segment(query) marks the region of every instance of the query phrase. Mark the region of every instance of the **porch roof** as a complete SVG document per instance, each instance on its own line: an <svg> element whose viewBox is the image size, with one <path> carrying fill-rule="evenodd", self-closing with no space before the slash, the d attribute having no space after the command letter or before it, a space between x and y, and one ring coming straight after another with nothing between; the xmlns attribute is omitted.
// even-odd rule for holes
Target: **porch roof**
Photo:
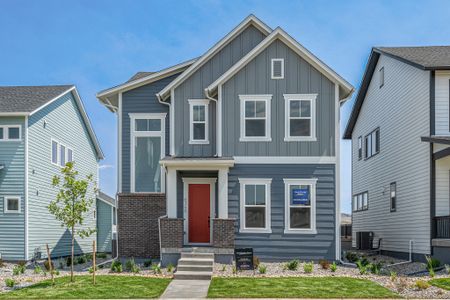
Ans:
<svg viewBox="0 0 450 300"><path fill-rule="evenodd" d="M425 142L434 143L445 144L450 145L450 136L439 136L434 135L430 136L425 136L421 137L421 141Z"/></svg>
<svg viewBox="0 0 450 300"><path fill-rule="evenodd" d="M160 160L160 165L167 167L215 167L219 168L222 167L230 167L234 166L235 160L231 157L172 157L168 156Z"/></svg>

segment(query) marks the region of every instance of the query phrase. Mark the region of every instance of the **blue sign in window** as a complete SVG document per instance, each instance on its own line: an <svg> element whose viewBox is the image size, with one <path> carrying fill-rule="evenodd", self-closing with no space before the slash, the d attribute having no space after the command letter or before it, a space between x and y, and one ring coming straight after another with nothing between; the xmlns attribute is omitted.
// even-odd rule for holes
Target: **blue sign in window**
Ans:
<svg viewBox="0 0 450 300"><path fill-rule="evenodd" d="M301 188L299 189L292 189L292 205L308 205L310 204L309 199L309 188Z"/></svg>

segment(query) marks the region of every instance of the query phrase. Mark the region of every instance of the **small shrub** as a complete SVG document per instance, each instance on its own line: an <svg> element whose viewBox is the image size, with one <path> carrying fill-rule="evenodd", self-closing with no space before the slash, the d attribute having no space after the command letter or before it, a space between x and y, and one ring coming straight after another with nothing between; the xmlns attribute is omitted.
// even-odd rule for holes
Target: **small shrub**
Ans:
<svg viewBox="0 0 450 300"><path fill-rule="evenodd" d="M330 267L331 272L334 272L332 273L336 272L337 268L337 266L336 262L333 262Z"/></svg>
<svg viewBox="0 0 450 300"><path fill-rule="evenodd" d="M359 259L357 254L354 252L347 252L346 255L346 259L351 263L355 263Z"/></svg>
<svg viewBox="0 0 450 300"><path fill-rule="evenodd" d="M138 265L134 264L131 268L130 271L135 274L139 273L140 271L140 269Z"/></svg>
<svg viewBox="0 0 450 300"><path fill-rule="evenodd" d="M285 264L287 265L285 265L286 269L293 271L296 271L298 269L299 261L294 259Z"/></svg>
<svg viewBox="0 0 450 300"><path fill-rule="evenodd" d="M322 269L326 270L330 268L330 262L328 260L322 259L318 261L320 262L319 263L322 268Z"/></svg>
<svg viewBox="0 0 450 300"><path fill-rule="evenodd" d="M42 268L38 265L36 265L34 269L34 274L39 274L43 273L43 272Z"/></svg>
<svg viewBox="0 0 450 300"><path fill-rule="evenodd" d="M260 260L258 256L254 256L253 259L253 265L254 269L258 269L258 268L260 264Z"/></svg>
<svg viewBox="0 0 450 300"><path fill-rule="evenodd" d="M99 269L103 269L105 265L103 264L99 265L98 266Z"/></svg>
<svg viewBox="0 0 450 300"><path fill-rule="evenodd" d="M13 288L15 285L15 280L10 278L6 278L5 281L5 285L10 288Z"/></svg>
<svg viewBox="0 0 450 300"><path fill-rule="evenodd" d="M450 265L446 264L445 267L446 272L449 276L450 274Z"/></svg>
<svg viewBox="0 0 450 300"><path fill-rule="evenodd" d="M135 260L134 262L134 258L130 258L132 259L127 260L125 264L125 269L128 271L132 271L132 270L136 265Z"/></svg>
<svg viewBox="0 0 450 300"><path fill-rule="evenodd" d="M169 273L173 272L174 268L174 265L171 263L170 262L167 266L167 270Z"/></svg>
<svg viewBox="0 0 450 300"><path fill-rule="evenodd" d="M102 259L106 259L107 258L107 254L103 252L98 253L96 254L96 258Z"/></svg>
<svg viewBox="0 0 450 300"><path fill-rule="evenodd" d="M304 263L303 268L304 272L307 273L311 273L313 272L313 268L314 264L312 261L308 263Z"/></svg>
<svg viewBox="0 0 450 300"><path fill-rule="evenodd" d="M267 270L267 266L260 264L258 268L259 273L261 274L265 274Z"/></svg>
<svg viewBox="0 0 450 300"><path fill-rule="evenodd" d="M114 260L111 265L111 271L117 273L122 273L123 269L122 264L120 261L116 260Z"/></svg>
<svg viewBox="0 0 450 300"><path fill-rule="evenodd" d="M53 274L57 276L61 275L60 274L59 270L53 270Z"/></svg>
<svg viewBox="0 0 450 300"><path fill-rule="evenodd" d="M44 262L44 266L47 271L50 271L50 266L48 260L45 260ZM52 260L51 263L51 268L54 269L54 264Z"/></svg>
<svg viewBox="0 0 450 300"><path fill-rule="evenodd" d="M0 268L4 267L5 265L4 261L0 258Z"/></svg>
<svg viewBox="0 0 450 300"><path fill-rule="evenodd" d="M435 277L435 273L434 269L430 268L429 271L428 269L430 277L434 278Z"/></svg>
<svg viewBox="0 0 450 300"><path fill-rule="evenodd" d="M93 254L92 253L89 253L85 254L85 257L87 261L92 261L93 257Z"/></svg>
<svg viewBox="0 0 450 300"><path fill-rule="evenodd" d="M85 255L80 255L82 256L78 256L76 260L77 264L82 264L87 263L87 259Z"/></svg>
<svg viewBox="0 0 450 300"><path fill-rule="evenodd" d="M420 279L415 282L415 287L420 290L425 290L429 288L430 286L431 285L427 282L423 280L420 280Z"/></svg>
<svg viewBox="0 0 450 300"><path fill-rule="evenodd" d="M26 261L18 261L18 265L21 267L25 267L27 263Z"/></svg>
<svg viewBox="0 0 450 300"><path fill-rule="evenodd" d="M381 273L381 269L383 264L380 262L376 263L373 263L369 265L370 267L371 273L377 275L379 275Z"/></svg>
<svg viewBox="0 0 450 300"><path fill-rule="evenodd" d="M223 265L221 271L224 272L226 271L227 266L225 265Z"/></svg>
<svg viewBox="0 0 450 300"><path fill-rule="evenodd" d="M390 278L391 282L392 282L396 281L397 277L397 273L393 271L391 271L390 274Z"/></svg>
<svg viewBox="0 0 450 300"><path fill-rule="evenodd" d="M14 267L13 270L13 275L16 276L21 275L19 274L24 274L25 270L25 266L22 266L18 265Z"/></svg>
<svg viewBox="0 0 450 300"><path fill-rule="evenodd" d="M71 265L71 260L72 262L71 256L69 256L65 258L67 268L68 267L72 266Z"/></svg>
<svg viewBox="0 0 450 300"><path fill-rule="evenodd" d="M368 266L364 264L361 260L359 260L356 262L357 268L358 268L361 275L363 275L367 274Z"/></svg>
<svg viewBox="0 0 450 300"><path fill-rule="evenodd" d="M237 274L237 269L235 265L233 265L232 268L232 274L235 274L233 275Z"/></svg>
<svg viewBox="0 0 450 300"><path fill-rule="evenodd" d="M149 260L145 260L144 263L144 267L147 268L151 267L152 265L152 261L150 258Z"/></svg>
<svg viewBox="0 0 450 300"><path fill-rule="evenodd" d="M161 269L159 265L155 263L156 264L152 264L151 269L153 270L154 274L161 274Z"/></svg>

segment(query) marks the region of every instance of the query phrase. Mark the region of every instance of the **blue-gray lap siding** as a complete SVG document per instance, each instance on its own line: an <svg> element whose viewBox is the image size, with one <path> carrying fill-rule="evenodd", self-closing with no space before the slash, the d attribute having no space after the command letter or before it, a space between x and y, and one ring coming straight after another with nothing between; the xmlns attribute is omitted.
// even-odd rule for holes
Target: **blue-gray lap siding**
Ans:
<svg viewBox="0 0 450 300"><path fill-rule="evenodd" d="M100 252L108 252L108 253L112 251L112 229L113 207L110 205L102 201L97 199L96 204L97 202L97 251Z"/></svg>
<svg viewBox="0 0 450 300"><path fill-rule="evenodd" d="M0 141L0 165L4 165L4 169L0 170L0 252L3 260L23 260L25 251L25 212L25 141L24 137L25 131L24 127L25 121L25 117L0 117L0 125L21 125L21 141ZM17 214L4 214L4 196L19 196L21 199L21 211Z"/></svg>
<svg viewBox="0 0 450 300"><path fill-rule="evenodd" d="M169 106L160 103L155 95L179 75L179 73L171 76L137 88L123 93L122 98L122 174L122 192L126 193L131 191L131 168L130 129L130 113L166 113L166 121L165 132L166 136L165 141L165 150L167 156L170 150L169 137L170 130L169 129L170 120L169 111Z"/></svg>
<svg viewBox="0 0 450 300"><path fill-rule="evenodd" d="M260 164L238 164L229 170L229 218L236 218L236 230L235 243L237 248L246 247L252 247L256 256L266 260L280 260L297 259L304 260L335 259L335 165L315 164L290 165ZM318 178L316 189L316 220L317 234L284 234L285 222L285 186L282 180L286 178L305 179ZM271 178L271 227L272 233L239 233L240 189L239 178Z"/></svg>
<svg viewBox="0 0 450 300"><path fill-rule="evenodd" d="M195 145L189 145L190 131L189 99L205 99L204 89L236 63L240 59L264 39L265 35L255 27L251 25L235 38L201 67L185 81L174 90L176 127L175 132L175 154L178 156L193 157L212 156L216 154L216 105L214 101L210 101L209 112L209 144Z"/></svg>
<svg viewBox="0 0 450 300"><path fill-rule="evenodd" d="M223 156L335 156L335 85L327 78L288 47L281 40L276 40L224 84L222 89L223 125ZM285 133L285 100L282 94L309 94L312 93L318 94L316 101L316 131L317 141L291 142L284 141ZM246 94L269 94L273 95L271 102L271 142L240 142L240 102L239 95ZM284 58L285 68L285 74L284 79L271 79L271 58Z"/></svg>
<svg viewBox="0 0 450 300"><path fill-rule="evenodd" d="M29 239L28 256L31 260L36 249L46 256L46 243L51 249L51 257L66 256L70 254L71 237L68 230L62 227L60 222L48 211L48 206L56 197L58 190L52 186L52 179L54 175L60 175L60 167L51 163L51 140L53 139L73 149L73 157L75 164L75 168L79 173L78 178L84 178L88 175L93 174L93 180L97 182L98 161L94 146L73 95L69 92L29 117L28 168L28 190L29 202L28 215L29 219L28 234ZM96 222L94 215L96 194L92 183L88 190L87 196L94 201L90 211L86 213L82 228L96 229ZM97 236L94 234L84 239L76 236L75 253L92 252L92 243Z"/></svg>

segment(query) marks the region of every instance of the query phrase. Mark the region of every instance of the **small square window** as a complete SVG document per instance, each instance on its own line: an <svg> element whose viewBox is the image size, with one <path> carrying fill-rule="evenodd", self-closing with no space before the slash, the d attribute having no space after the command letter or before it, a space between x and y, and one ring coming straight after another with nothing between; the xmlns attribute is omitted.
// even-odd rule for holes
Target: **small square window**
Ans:
<svg viewBox="0 0 450 300"><path fill-rule="evenodd" d="M13 140L19 140L20 138L20 128L18 127L9 127L8 130L8 139Z"/></svg>
<svg viewBox="0 0 450 300"><path fill-rule="evenodd" d="M6 196L4 200L4 212L7 213L20 213L20 197L10 196Z"/></svg>
<svg viewBox="0 0 450 300"><path fill-rule="evenodd" d="M284 79L284 59L280 58L276 58L278 59L272 59L271 62L271 78L274 79Z"/></svg>

